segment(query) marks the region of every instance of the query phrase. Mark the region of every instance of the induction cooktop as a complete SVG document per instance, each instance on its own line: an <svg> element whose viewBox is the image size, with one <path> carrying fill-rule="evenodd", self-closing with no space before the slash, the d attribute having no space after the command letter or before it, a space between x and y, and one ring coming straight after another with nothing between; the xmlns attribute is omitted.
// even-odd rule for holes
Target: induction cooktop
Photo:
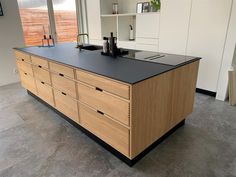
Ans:
<svg viewBox="0 0 236 177"><path fill-rule="evenodd" d="M136 60L139 60L147 62L151 62L156 63L168 65L175 66L182 64L189 61L193 59L193 57L181 55L170 54L154 52L142 51L137 51L133 50L135 51L129 51L127 55L124 55L120 57Z"/></svg>

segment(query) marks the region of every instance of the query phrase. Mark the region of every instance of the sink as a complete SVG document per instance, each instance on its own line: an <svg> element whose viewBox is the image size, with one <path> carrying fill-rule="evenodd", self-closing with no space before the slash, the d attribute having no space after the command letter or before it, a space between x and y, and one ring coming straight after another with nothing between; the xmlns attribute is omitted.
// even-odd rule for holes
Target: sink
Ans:
<svg viewBox="0 0 236 177"><path fill-rule="evenodd" d="M86 46L82 46L81 49L87 50L91 51L100 50L104 47L100 46L92 45L84 45Z"/></svg>

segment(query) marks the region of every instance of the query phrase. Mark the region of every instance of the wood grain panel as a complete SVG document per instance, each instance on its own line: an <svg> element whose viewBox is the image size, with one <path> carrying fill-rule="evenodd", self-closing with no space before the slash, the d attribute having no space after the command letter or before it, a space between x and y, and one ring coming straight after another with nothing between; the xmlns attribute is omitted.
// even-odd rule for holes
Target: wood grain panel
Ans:
<svg viewBox="0 0 236 177"><path fill-rule="evenodd" d="M100 111L108 115L124 124L129 125L129 102L127 102L111 95L103 92L103 91L96 90L96 88L85 85L81 83L79 83L77 84L78 92L78 97L79 101L83 102L87 104L95 109Z"/></svg>
<svg viewBox="0 0 236 177"><path fill-rule="evenodd" d="M54 89L55 105L56 109L57 109L64 114L74 121L78 123L79 123L78 110L78 108L77 101L69 96L64 94L64 93L58 91Z"/></svg>
<svg viewBox="0 0 236 177"><path fill-rule="evenodd" d="M71 68L67 66L60 64L49 62L50 66L50 70L61 74L71 78L73 79L75 78L74 69Z"/></svg>
<svg viewBox="0 0 236 177"><path fill-rule="evenodd" d="M136 84L132 86L132 103L131 116L132 114L131 123L131 158L133 158L137 155L176 125L183 120L192 112L194 99L199 62L195 62L182 67L177 69L157 76Z"/></svg>
<svg viewBox="0 0 236 177"><path fill-rule="evenodd" d="M91 109L83 104L79 103L79 112L80 122L82 126L90 131L107 143L116 149L120 152L128 157L129 157L129 130L121 125L117 123L106 117L106 115L99 114L96 110Z"/></svg>
<svg viewBox="0 0 236 177"><path fill-rule="evenodd" d="M21 85L26 89L30 91L36 95L37 95L37 91L35 83L35 79L27 73L25 71L19 70L20 77L21 81Z"/></svg>
<svg viewBox="0 0 236 177"><path fill-rule="evenodd" d="M52 85L51 84L50 74L49 71L48 71L37 66L33 65L33 67L34 77L40 80L41 81L42 81L48 84L48 85Z"/></svg>
<svg viewBox="0 0 236 177"><path fill-rule="evenodd" d="M173 75L171 71L167 73L163 74L134 85L133 84L132 91L132 106L131 110L132 114L131 123L131 134L132 138L131 147L131 157L133 158L159 138L164 134L164 131L168 125L168 123L171 119L171 111L172 85L172 79Z"/></svg>
<svg viewBox="0 0 236 177"><path fill-rule="evenodd" d="M73 97L73 98L77 98L76 91L76 86L75 82L66 78L53 73L51 73L52 83L53 87Z"/></svg>
<svg viewBox="0 0 236 177"><path fill-rule="evenodd" d="M38 80L36 80L36 83L38 94L39 97L52 106L56 106L54 104L53 94L53 91L51 87L47 85L43 82Z"/></svg>
<svg viewBox="0 0 236 177"><path fill-rule="evenodd" d="M48 61L44 59L34 56L31 56L32 63L40 67L48 69L49 67Z"/></svg>
<svg viewBox="0 0 236 177"><path fill-rule="evenodd" d="M31 63L31 59L29 54L15 50L14 50L16 58L20 60L23 60L27 62Z"/></svg>
<svg viewBox="0 0 236 177"><path fill-rule="evenodd" d="M76 71L77 79L78 80L84 82L91 85L95 87L98 87L108 92L115 94L124 98L128 99L130 98L129 91L130 93L130 88L128 85L121 83L117 81L111 80L111 79L96 75L85 71L79 70Z"/></svg>
<svg viewBox="0 0 236 177"><path fill-rule="evenodd" d="M173 127L180 122L186 117L193 111L193 107L195 95L197 77L198 73L199 61L194 63L186 65L175 70L173 72L174 78L173 76L172 104L172 114L171 118L170 126Z"/></svg>

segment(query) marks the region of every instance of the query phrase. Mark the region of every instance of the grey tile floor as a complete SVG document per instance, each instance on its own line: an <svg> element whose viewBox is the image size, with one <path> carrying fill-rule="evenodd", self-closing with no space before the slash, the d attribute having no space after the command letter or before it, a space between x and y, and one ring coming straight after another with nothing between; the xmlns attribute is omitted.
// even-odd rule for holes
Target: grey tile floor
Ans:
<svg viewBox="0 0 236 177"><path fill-rule="evenodd" d="M24 89L18 84L12 84L12 85L0 87L0 177L91 177L124 177L128 176L137 177L201 177L231 177L236 176L236 107L231 107L227 103L215 100L214 98L200 94L196 94L195 108L193 113L188 118L184 127L179 129L132 168L129 167L93 141L84 134L75 128L51 110L28 95Z"/></svg>

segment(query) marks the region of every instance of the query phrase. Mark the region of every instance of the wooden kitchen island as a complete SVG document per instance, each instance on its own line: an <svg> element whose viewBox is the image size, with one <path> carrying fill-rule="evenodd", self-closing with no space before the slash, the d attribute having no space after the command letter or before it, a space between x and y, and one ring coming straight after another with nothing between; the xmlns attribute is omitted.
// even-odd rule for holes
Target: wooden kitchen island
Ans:
<svg viewBox="0 0 236 177"><path fill-rule="evenodd" d="M59 113L64 118L102 145L111 152L131 166L176 129L183 124L188 115L193 111L194 100L199 62L200 58L193 57L186 62L176 66L170 66L162 64L153 63L121 58L114 58L100 55L100 51L96 52L92 51L84 51L80 52L74 48L73 43L57 45L53 48L43 48L35 47L14 49L22 86L33 96L46 104Z"/></svg>

